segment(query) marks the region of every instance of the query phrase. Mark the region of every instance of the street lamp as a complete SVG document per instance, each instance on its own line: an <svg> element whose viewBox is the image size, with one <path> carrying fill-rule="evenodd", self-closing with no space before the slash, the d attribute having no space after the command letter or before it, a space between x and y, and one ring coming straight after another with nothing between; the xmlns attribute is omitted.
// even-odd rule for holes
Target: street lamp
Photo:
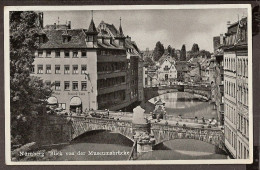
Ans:
<svg viewBox="0 0 260 170"><path fill-rule="evenodd" d="M91 86L91 91L93 94L93 86L90 79L90 74L88 73L84 73L85 77L85 80L88 80L90 82ZM90 90L88 90L88 94L89 106L89 111L90 109Z"/></svg>

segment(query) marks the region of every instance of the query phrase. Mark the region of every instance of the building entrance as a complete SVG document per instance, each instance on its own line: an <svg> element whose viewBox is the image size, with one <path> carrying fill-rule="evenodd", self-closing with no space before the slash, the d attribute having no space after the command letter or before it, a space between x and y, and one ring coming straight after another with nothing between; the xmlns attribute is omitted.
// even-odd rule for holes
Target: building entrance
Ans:
<svg viewBox="0 0 260 170"><path fill-rule="evenodd" d="M76 96L77 97L72 97L70 103L70 110L71 112L80 113L82 112L82 102L80 98Z"/></svg>

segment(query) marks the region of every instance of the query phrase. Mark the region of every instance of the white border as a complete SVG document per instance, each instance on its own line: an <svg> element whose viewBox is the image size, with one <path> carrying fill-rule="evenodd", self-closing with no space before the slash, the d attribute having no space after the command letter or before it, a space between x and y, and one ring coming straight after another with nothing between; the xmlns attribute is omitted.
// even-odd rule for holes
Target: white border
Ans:
<svg viewBox="0 0 260 170"><path fill-rule="evenodd" d="M144 164L142 165L161 164L251 164L253 161L253 101L252 91L253 93L252 84L252 27L251 4L216 4L214 5L123 5L95 6L4 6L4 45L5 87L5 126L6 124L5 133L5 159L7 165L133 165ZM41 161L17 162L11 161L11 144L10 139L11 135L10 126L10 67L9 63L10 59L9 53L10 49L9 44L9 11L23 11L27 10L44 11L60 11L69 10L73 11L86 10L135 10L158 9L223 9L227 8L244 8L248 10L248 45L249 75L248 77L249 95L249 159L244 159L210 160L147 160L143 161L139 160L129 161Z"/></svg>

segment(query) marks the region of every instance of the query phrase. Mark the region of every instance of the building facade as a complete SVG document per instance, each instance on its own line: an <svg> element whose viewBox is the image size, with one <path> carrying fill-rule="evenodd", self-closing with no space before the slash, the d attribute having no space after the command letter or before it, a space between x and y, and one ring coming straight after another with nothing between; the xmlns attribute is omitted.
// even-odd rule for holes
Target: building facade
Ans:
<svg viewBox="0 0 260 170"><path fill-rule="evenodd" d="M224 107L225 113L225 118L224 122L225 130L225 144L227 148L230 152L234 158L243 159L247 159L249 156L249 139L248 100L248 60L247 25L247 18L243 18L237 22L233 24L228 26L228 30L226 34L225 40L224 55L224 97L225 103Z"/></svg>
<svg viewBox="0 0 260 170"><path fill-rule="evenodd" d="M71 29L71 22L62 26L56 25L49 25L44 27L39 34L39 48L35 53L35 58L32 70L30 75L40 77L49 86L53 86L53 96L48 100L50 104L56 104L66 110L79 111L103 109L118 110L126 107L135 102L143 99L143 75L141 54L134 42L125 37L120 23L119 31L114 25L107 24L102 21L96 29L96 27L92 18L88 29ZM129 57L129 52L134 54ZM135 71L132 75L133 69Z"/></svg>
<svg viewBox="0 0 260 170"><path fill-rule="evenodd" d="M212 100L215 104L215 107L217 111L218 115L218 120L220 125L224 125L224 68L223 51L223 47L224 43L223 34L219 35L221 36L215 37L213 38L213 42L214 52L212 60L211 58L210 72L212 79L210 79L212 94Z"/></svg>
<svg viewBox="0 0 260 170"><path fill-rule="evenodd" d="M170 85L174 84L177 80L177 71L175 65L175 60L168 54L164 54L160 59L158 62L158 69L157 71L159 83L161 85Z"/></svg>

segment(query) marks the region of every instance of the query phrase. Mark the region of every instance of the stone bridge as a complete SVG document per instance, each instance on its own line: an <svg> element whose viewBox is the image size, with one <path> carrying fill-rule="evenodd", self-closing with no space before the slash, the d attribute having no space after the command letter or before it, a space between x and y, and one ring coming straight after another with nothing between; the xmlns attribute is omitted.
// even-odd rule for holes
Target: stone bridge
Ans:
<svg viewBox="0 0 260 170"><path fill-rule="evenodd" d="M169 140L180 139L193 139L203 141L210 144L214 145L221 150L225 150L224 143L224 138L223 133L220 129L206 128L189 127L185 126L169 125L160 124L156 123L152 123L149 128L150 130L150 135L155 137L155 145ZM134 141L134 130L132 122L128 121L117 120L107 119L92 118L78 117L69 117L72 129L71 132L71 140L75 139L81 135L87 132L95 130L107 130L112 132L119 133L131 140Z"/></svg>
<svg viewBox="0 0 260 170"><path fill-rule="evenodd" d="M133 138L132 123L128 121L119 121L111 119L90 118L78 117L69 117L69 118L71 121L72 129L71 140L73 140L80 136L81 135L87 132L95 130L105 130L121 134L122 135L133 141L135 140Z"/></svg>
<svg viewBox="0 0 260 170"><path fill-rule="evenodd" d="M172 86L168 86L152 87L144 88L144 97L145 101L151 100L150 99L158 96L163 94L175 92L180 91L187 92L191 93L196 94L208 100L211 99L211 88L210 86L206 87L204 86L200 86L182 85L170 85Z"/></svg>

